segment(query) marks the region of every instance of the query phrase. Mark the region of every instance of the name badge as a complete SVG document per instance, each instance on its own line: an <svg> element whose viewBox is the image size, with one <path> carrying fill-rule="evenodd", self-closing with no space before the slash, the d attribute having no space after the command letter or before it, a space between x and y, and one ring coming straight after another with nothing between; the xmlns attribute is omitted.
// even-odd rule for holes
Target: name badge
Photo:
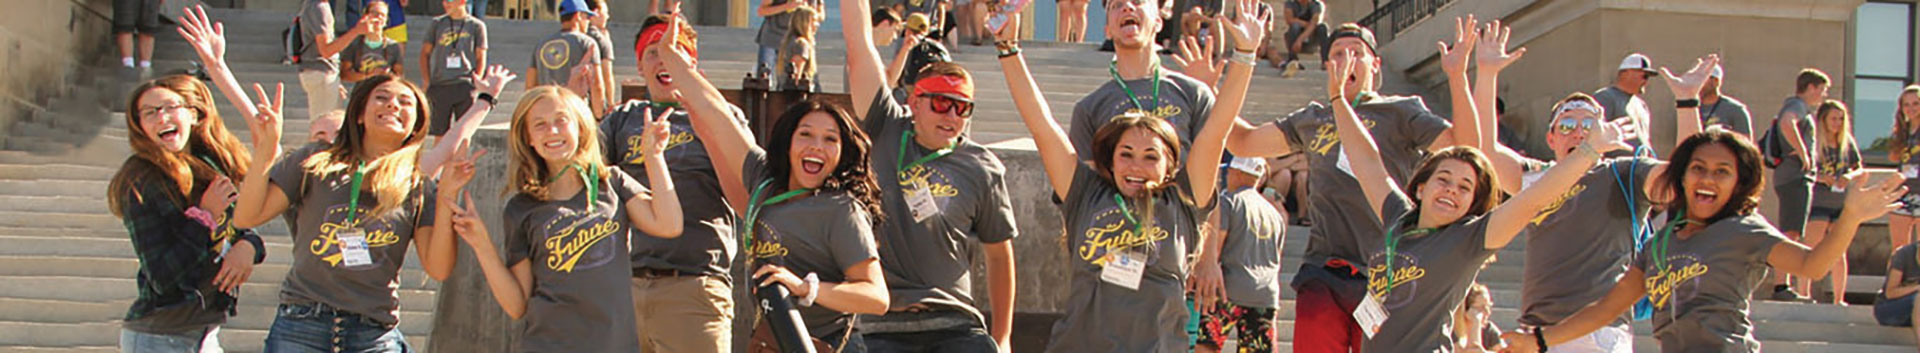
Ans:
<svg viewBox="0 0 1920 353"><path fill-rule="evenodd" d="M1352 170L1350 161L1346 152L1343 149L1339 151L1338 159L1336 165L1337 169L1347 174L1352 175L1354 174Z"/></svg>
<svg viewBox="0 0 1920 353"><path fill-rule="evenodd" d="M1902 175L1906 178L1911 179L1920 178L1920 165L1902 165L1901 168Z"/></svg>
<svg viewBox="0 0 1920 353"><path fill-rule="evenodd" d="M1101 279L1106 282L1132 290L1137 290L1144 273L1146 264L1146 256L1141 252L1130 250L1111 252L1107 255L1107 260L1101 274Z"/></svg>
<svg viewBox="0 0 1920 353"><path fill-rule="evenodd" d="M351 228L337 231L335 235L340 244L341 264L343 268L360 268L373 265L364 230L356 228Z"/></svg>
<svg viewBox="0 0 1920 353"><path fill-rule="evenodd" d="M934 197L931 195L930 188L924 186L911 188L907 190L906 199L915 222L921 222L941 212L940 208Z"/></svg>
<svg viewBox="0 0 1920 353"><path fill-rule="evenodd" d="M1846 185L1829 185L1830 189L1832 192L1841 193L1846 191L1845 186Z"/></svg>
<svg viewBox="0 0 1920 353"><path fill-rule="evenodd" d="M1373 337L1379 330L1381 326L1387 319L1388 315L1382 304L1382 300L1375 294L1369 293L1355 309L1353 313L1353 316L1365 335L1369 338Z"/></svg>
<svg viewBox="0 0 1920 353"><path fill-rule="evenodd" d="M459 69L464 67L464 57L456 56L449 56L445 58L446 63L445 64L446 68L453 69Z"/></svg>

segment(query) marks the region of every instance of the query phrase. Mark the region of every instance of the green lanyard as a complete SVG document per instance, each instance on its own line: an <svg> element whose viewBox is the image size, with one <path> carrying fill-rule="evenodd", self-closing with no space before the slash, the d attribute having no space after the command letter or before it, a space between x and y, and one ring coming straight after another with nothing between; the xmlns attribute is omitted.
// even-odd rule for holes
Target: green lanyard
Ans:
<svg viewBox="0 0 1920 353"><path fill-rule="evenodd" d="M594 170L589 173L589 168L581 168L576 165L569 165L565 169L551 177L546 183L550 185L563 177L567 170L577 171L587 192L586 205L586 210L590 215L593 211L593 205L597 202L598 174L597 168L590 168Z"/></svg>
<svg viewBox="0 0 1920 353"><path fill-rule="evenodd" d="M1136 233L1136 235L1144 237L1144 224L1139 221L1129 207L1125 199L1119 194L1114 194L1112 197L1129 223L1131 223Z"/></svg>
<svg viewBox="0 0 1920 353"><path fill-rule="evenodd" d="M197 155L197 157L206 163L218 173L223 175L226 174L223 168L211 158L204 155Z"/></svg>
<svg viewBox="0 0 1920 353"><path fill-rule="evenodd" d="M1143 104L1120 76L1117 70L1117 61L1110 62L1110 73L1114 81L1128 97L1135 107L1143 111L1151 110ZM1153 72L1153 101L1157 106L1160 102L1160 86L1162 75L1161 68L1156 65Z"/></svg>
<svg viewBox="0 0 1920 353"><path fill-rule="evenodd" d="M1386 255L1384 260L1386 268L1387 282L1385 287L1379 295L1384 296L1392 290L1398 284L1394 268L1394 264L1397 254L1397 248L1400 237L1395 236L1394 230L1390 229L1385 236ZM1438 228L1420 228L1409 232L1405 236L1419 236L1436 230Z"/></svg>
<svg viewBox="0 0 1920 353"><path fill-rule="evenodd" d="M935 159L951 154L955 147L951 144L928 155L922 157L910 163L905 163L904 160L909 143L912 143L912 137L916 134L910 129L902 135L899 149L899 153L896 157L896 172L902 174L906 171Z"/></svg>
<svg viewBox="0 0 1920 353"><path fill-rule="evenodd" d="M350 227L357 224L356 219L358 207L357 207L361 192L360 188L365 170L365 162L360 162L356 164L356 170L351 178L349 187L350 191L348 213L346 222Z"/></svg>
<svg viewBox="0 0 1920 353"><path fill-rule="evenodd" d="M773 180L767 179L757 186L751 194L742 228L743 234L742 238L743 248L750 249L753 243L754 227L759 217L760 213L765 207L783 202L811 191L813 189L805 188L791 190L758 203L752 201L757 199Z"/></svg>
<svg viewBox="0 0 1920 353"><path fill-rule="evenodd" d="M1654 263L1654 273L1663 272L1667 269L1666 257L1669 245L1674 234L1679 227L1689 222L1691 222L1685 218L1669 222L1667 226L1662 228L1660 232L1651 240L1658 244L1648 249Z"/></svg>

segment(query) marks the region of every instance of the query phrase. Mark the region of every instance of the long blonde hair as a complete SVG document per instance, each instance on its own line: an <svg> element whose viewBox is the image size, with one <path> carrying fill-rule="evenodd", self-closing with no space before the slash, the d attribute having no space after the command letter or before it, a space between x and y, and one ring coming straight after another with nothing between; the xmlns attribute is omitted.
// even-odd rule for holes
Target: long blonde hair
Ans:
<svg viewBox="0 0 1920 353"><path fill-rule="evenodd" d="M368 171L365 176L363 189L373 192L376 207L370 211L369 215L384 215L402 205L406 197L423 183L423 176L419 172L420 146L427 135L429 111L429 103L418 86L400 77L382 74L360 82L351 93L344 120L335 140L330 146L312 155L301 163L301 167L310 174L325 175L346 172L364 162ZM363 161L360 157L366 137L366 128L360 121L368 117L365 111L376 88L387 83L400 84L416 98L415 115L416 122L398 149L371 161Z"/></svg>
<svg viewBox="0 0 1920 353"><path fill-rule="evenodd" d="M1852 132L1852 120L1850 112L1846 104L1838 100L1828 99L1817 108L1815 118L1818 125L1818 140L1823 141L1833 141L1837 142L1836 146L1843 148L1857 148L1856 141ZM1826 115L1831 112L1839 112L1842 125L1839 131L1826 131L1825 124Z"/></svg>
<svg viewBox="0 0 1920 353"><path fill-rule="evenodd" d="M111 180L108 192L110 211L118 217L126 217L121 212L128 201L141 202L145 200L127 200L123 197L137 195L136 184L148 181L156 174L168 181L178 193L169 193L175 202L192 202L185 199L192 194L196 180L210 180L222 175L237 182L244 177L249 169L250 153L226 127L213 103L213 99L209 89L197 79L183 75L171 75L146 82L133 90L124 116L128 131L128 140L133 154ZM189 140L187 147L181 151L168 151L150 139L140 121L140 98L147 92L160 89L169 90L181 96L185 105L197 116L196 124L188 128ZM206 156L207 161L195 156Z"/></svg>
<svg viewBox="0 0 1920 353"><path fill-rule="evenodd" d="M509 152L510 162L509 177L505 192L519 192L541 199L547 199L548 181L561 170L551 170L527 139L530 127L528 123L532 107L542 100L555 100L561 113L572 123L577 134L576 148L570 164L589 169L603 179L607 177L604 155L600 145L598 128L585 100L571 91L558 86L541 86L527 91L516 105L511 122Z"/></svg>
<svg viewBox="0 0 1920 353"><path fill-rule="evenodd" d="M1907 139L1915 133L1911 131L1916 123L1920 123L1920 116L1905 116L1898 106L1900 100L1908 96L1920 97L1920 85L1908 85L1896 98L1896 107L1893 113L1894 117L1895 131L1888 140L1889 154L1895 163L1903 163L1907 157L1909 147Z"/></svg>

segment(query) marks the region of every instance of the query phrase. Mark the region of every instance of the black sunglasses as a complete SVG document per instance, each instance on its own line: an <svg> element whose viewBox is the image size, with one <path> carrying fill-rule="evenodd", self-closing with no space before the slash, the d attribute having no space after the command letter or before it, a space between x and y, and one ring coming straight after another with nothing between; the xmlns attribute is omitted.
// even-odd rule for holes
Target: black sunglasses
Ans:
<svg viewBox="0 0 1920 353"><path fill-rule="evenodd" d="M974 107L974 103L957 100L943 95L931 94L921 94L920 97L929 99L929 106L933 112L943 114L951 114L961 117L971 117Z"/></svg>

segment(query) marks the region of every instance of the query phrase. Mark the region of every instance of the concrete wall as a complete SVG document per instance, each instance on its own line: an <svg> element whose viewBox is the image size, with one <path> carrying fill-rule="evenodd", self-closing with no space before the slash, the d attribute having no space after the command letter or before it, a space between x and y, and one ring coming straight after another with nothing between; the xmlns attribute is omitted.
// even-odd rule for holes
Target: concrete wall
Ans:
<svg viewBox="0 0 1920 353"><path fill-rule="evenodd" d="M7 11L0 11L0 72L5 72L0 78L0 129L4 129L38 111L45 111L53 98L72 90L78 73L85 65L105 56L117 57L110 42L110 0L37 0L10 2Z"/></svg>

